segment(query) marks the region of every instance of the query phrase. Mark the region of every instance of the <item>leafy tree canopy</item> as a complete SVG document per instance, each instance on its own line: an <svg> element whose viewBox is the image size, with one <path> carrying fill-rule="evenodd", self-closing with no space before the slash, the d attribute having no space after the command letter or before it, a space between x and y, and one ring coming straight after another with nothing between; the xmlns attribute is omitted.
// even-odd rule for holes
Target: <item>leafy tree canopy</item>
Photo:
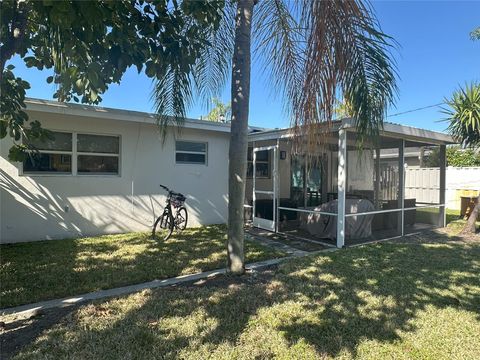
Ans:
<svg viewBox="0 0 480 360"><path fill-rule="evenodd" d="M214 122L225 121L229 121L231 118L231 104L229 103L223 103L220 99L216 98L212 99L213 106L212 110L207 114L206 119L210 121L216 121Z"/></svg>
<svg viewBox="0 0 480 360"><path fill-rule="evenodd" d="M13 66L6 66L7 61L16 55L22 58L28 68L52 69L54 74L46 77L46 81L58 85L53 97L61 101L72 101L93 104L98 104L111 83L119 83L126 70L134 65L139 73L143 71L149 78L164 79L173 76L189 76L197 62L199 56L209 44L209 34L218 28L224 5L224 1L177 1L173 0L87 1L55 1L51 0L35 1L6 0L1 2L0 47L1 104L0 139L9 136L15 140L9 154L9 159L22 161L33 139L50 135L35 121L30 121L25 111L25 94L29 86L27 81L15 76Z"/></svg>
<svg viewBox="0 0 480 360"><path fill-rule="evenodd" d="M480 152L475 150L471 148L463 149L459 146L448 146L446 149L446 156L447 166L460 167L476 167L480 166ZM431 152L426 158L424 162L424 167L439 167L440 165L439 159L440 159L439 147L434 147Z"/></svg>

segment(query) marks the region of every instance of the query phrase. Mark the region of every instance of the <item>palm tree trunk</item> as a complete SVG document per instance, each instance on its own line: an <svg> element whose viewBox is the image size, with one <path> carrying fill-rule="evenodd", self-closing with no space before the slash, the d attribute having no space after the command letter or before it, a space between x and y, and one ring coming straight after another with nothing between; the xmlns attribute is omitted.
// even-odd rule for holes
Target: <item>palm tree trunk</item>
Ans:
<svg viewBox="0 0 480 360"><path fill-rule="evenodd" d="M232 65L232 82L231 86L232 114L229 156L229 198L228 221L228 271L235 274L242 274L244 270L244 206L246 170L247 172L248 122L250 89L251 41L251 23L254 4L254 0L239 0L237 4L234 51Z"/></svg>
<svg viewBox="0 0 480 360"><path fill-rule="evenodd" d="M480 209L480 194L477 200L477 203L469 217L467 222L462 230L462 234L472 234L476 232L476 223Z"/></svg>

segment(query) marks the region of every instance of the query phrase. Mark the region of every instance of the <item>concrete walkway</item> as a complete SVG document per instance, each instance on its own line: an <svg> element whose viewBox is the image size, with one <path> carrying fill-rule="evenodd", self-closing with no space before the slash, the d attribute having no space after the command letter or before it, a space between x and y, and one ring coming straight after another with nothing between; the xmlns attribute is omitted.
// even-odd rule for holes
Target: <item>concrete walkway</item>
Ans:
<svg viewBox="0 0 480 360"><path fill-rule="evenodd" d="M132 293L147 289L151 289L175 285L187 282L191 282L209 278L226 273L226 268L188 275L185 275L162 280L155 280L148 282L121 287L106 290L102 290L79 295L77 296L51 300L28 304L10 308L0 309L0 315L14 315L20 317L28 317L40 311L45 309L75 305L87 301L118 296ZM250 271L277 264L291 257L285 257L253 263L246 265L246 270Z"/></svg>
<svg viewBox="0 0 480 360"><path fill-rule="evenodd" d="M246 231L245 234L245 238L249 240L257 242L263 245L286 253L291 257L300 257L305 255L311 253L303 250L298 249L283 243L278 242L274 240L269 239L263 236L255 234L252 234Z"/></svg>

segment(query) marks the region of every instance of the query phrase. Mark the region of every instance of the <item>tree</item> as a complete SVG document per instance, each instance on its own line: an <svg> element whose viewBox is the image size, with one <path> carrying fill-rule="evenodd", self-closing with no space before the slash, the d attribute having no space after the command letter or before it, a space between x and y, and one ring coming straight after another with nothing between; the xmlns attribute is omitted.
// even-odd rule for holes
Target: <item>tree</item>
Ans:
<svg viewBox="0 0 480 360"><path fill-rule="evenodd" d="M6 66L7 61L18 55L28 67L53 70L53 75L46 77L47 83L56 83L57 89L52 96L60 101L72 101L93 104L101 102L101 96L111 83L119 83L126 70L133 65L139 72L144 71L149 78L164 79L177 76L189 77L199 56L209 44L207 40L210 33L217 30L224 6L224 2L178 2L173 0L89 1L58 1L6 0L1 2L0 47L0 66L1 100L0 139L9 136L15 141L8 156L12 160L22 161L28 152L34 148L31 144L33 139L51 136L38 121L30 121L24 110L25 91L30 87L27 81L14 76L12 65Z"/></svg>
<svg viewBox="0 0 480 360"><path fill-rule="evenodd" d="M223 122L228 121L230 121L231 117L231 104L229 103L224 103L219 99L215 97L211 100L214 106L212 109L205 118L210 121L218 122L223 121Z"/></svg>
<svg viewBox="0 0 480 360"><path fill-rule="evenodd" d="M455 167L480 167L480 151L472 149L473 148L462 149L458 146L449 146L446 150L447 165Z"/></svg>
<svg viewBox="0 0 480 360"><path fill-rule="evenodd" d="M458 167L473 167L480 166L480 152L470 148L463 149L458 146L448 146L446 149L446 160L447 166ZM430 147L428 155L424 157L423 166L420 167L440 167L440 149L438 146L431 148ZM423 152L426 147L422 147Z"/></svg>
<svg viewBox="0 0 480 360"><path fill-rule="evenodd" d="M456 140L462 143L463 147L477 148L480 147L480 83L473 83L455 91L450 99L445 99L445 103L449 107L442 110L447 116L449 123L448 130ZM480 193L477 204L471 214L462 232L465 233L474 233L476 229L475 223L480 210Z"/></svg>
<svg viewBox="0 0 480 360"><path fill-rule="evenodd" d="M470 35L472 40L480 40L480 27L479 27L475 29L470 33Z"/></svg>
<svg viewBox="0 0 480 360"><path fill-rule="evenodd" d="M316 144L320 135L316 130L318 124L332 120L336 98L339 92L351 106L360 141L378 135L383 124L386 108L393 103L396 92L395 68L390 52L394 41L379 30L378 23L369 6L360 1L311 1L291 3L284 0L244 0L239 0L231 6L236 9L234 22L230 16L225 16L222 24L226 34L234 23L234 37L223 36L220 42L212 42L211 52L218 61L214 61L213 85L224 84L225 66L232 65L232 81L231 85L232 115L229 161L228 270L234 273L242 273L244 269L243 244L244 240L243 215L247 158L247 134L250 87L251 45L263 56L263 64L272 86L284 99L286 114L290 116L298 139L305 139L307 144ZM155 96L159 110L163 109L165 86L158 81ZM188 85L186 81L180 85L188 95L193 87L203 86L201 82ZM199 68L195 78L201 77L206 68ZM224 41L235 40L229 44Z"/></svg>
<svg viewBox="0 0 480 360"><path fill-rule="evenodd" d="M337 101L335 105L334 112L335 118L338 119L346 118L351 117L353 112L351 104L349 103L344 99L340 100L342 101Z"/></svg>

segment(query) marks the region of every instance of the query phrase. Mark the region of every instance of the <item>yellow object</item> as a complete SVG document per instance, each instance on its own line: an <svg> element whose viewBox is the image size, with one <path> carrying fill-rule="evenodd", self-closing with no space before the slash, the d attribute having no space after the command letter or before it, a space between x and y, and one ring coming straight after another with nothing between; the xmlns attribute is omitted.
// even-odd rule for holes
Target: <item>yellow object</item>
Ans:
<svg viewBox="0 0 480 360"><path fill-rule="evenodd" d="M459 192L459 196L462 197L478 197L479 195L479 191L475 190L460 190Z"/></svg>

